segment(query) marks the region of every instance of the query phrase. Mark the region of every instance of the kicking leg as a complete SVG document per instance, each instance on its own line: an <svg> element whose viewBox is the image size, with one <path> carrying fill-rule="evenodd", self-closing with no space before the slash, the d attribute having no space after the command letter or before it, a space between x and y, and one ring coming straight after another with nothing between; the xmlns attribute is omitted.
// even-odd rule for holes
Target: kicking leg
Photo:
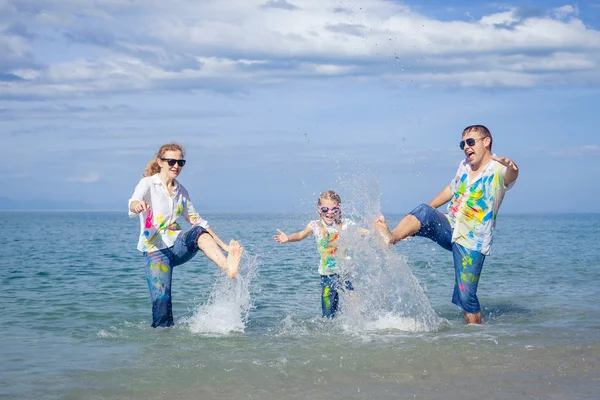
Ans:
<svg viewBox="0 0 600 400"><path fill-rule="evenodd" d="M375 221L375 228L381 235L388 244L394 244L413 235L426 237L434 241L447 250L451 250L452 229L449 222L445 216L431 206L425 204L421 204L404 217L393 231L390 231L383 217Z"/></svg>
<svg viewBox="0 0 600 400"><path fill-rule="evenodd" d="M375 222L375 227L377 231L383 238L387 244L395 244L400 241L417 233L421 228L421 222L413 215L409 214L402 219L393 231L390 231L388 226L383 216L379 217Z"/></svg>
<svg viewBox="0 0 600 400"><path fill-rule="evenodd" d="M218 266L231 278L235 278L237 275L243 251L243 249L238 241L231 240L229 244L229 251L227 256L225 256L221 249L210 234L202 234L198 237L197 242L198 248L212 261Z"/></svg>

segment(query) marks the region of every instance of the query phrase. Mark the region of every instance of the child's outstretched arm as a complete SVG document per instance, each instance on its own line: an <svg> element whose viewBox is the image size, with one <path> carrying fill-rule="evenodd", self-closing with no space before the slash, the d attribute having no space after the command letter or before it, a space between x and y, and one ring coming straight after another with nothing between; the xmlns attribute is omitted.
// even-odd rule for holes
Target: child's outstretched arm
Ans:
<svg viewBox="0 0 600 400"><path fill-rule="evenodd" d="M293 242L301 241L313 233L311 226L307 226L301 231L293 233L288 236L285 233L278 229L276 230L280 233L278 235L274 235L274 240L280 243Z"/></svg>

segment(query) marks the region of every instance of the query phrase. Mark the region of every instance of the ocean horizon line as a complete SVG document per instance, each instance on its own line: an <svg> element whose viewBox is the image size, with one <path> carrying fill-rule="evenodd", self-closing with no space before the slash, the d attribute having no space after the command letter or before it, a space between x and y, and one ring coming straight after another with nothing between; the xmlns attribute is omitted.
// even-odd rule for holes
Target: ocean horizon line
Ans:
<svg viewBox="0 0 600 400"><path fill-rule="evenodd" d="M20 209L0 209L0 212L10 213L14 212L29 213L39 213L43 212L52 213L122 213L126 214L128 210L106 209ZM311 211L271 211L249 210L203 210L202 214L210 215L221 214L254 214L269 215L294 214L301 215L311 213ZM509 216L514 216L557 215L589 215L600 214L600 211L520 211L516 212L513 211L499 214L500 217ZM403 211L393 211L383 210L382 215L405 215L409 212Z"/></svg>

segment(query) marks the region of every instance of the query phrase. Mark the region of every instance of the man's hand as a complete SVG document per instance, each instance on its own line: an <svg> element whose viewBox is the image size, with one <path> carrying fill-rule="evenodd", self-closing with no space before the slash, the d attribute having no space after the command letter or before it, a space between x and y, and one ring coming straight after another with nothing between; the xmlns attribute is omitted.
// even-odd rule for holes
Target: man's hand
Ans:
<svg viewBox="0 0 600 400"><path fill-rule="evenodd" d="M497 157L492 155L492 159L496 161L501 164L507 168L504 177L504 185L507 186L514 182L518 178L519 169L517 165L510 159L505 157Z"/></svg>
<svg viewBox="0 0 600 400"><path fill-rule="evenodd" d="M517 166L513 161L508 158L504 157L497 157L492 155L492 159L496 161L510 169L513 169L514 171L518 171L518 167Z"/></svg>

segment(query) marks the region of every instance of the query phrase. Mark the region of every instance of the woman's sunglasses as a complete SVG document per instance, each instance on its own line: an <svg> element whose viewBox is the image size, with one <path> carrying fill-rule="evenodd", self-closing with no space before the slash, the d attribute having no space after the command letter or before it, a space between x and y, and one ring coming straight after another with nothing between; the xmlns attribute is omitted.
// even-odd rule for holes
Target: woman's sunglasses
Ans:
<svg viewBox="0 0 600 400"><path fill-rule="evenodd" d="M485 137L474 139L476 138L468 138L464 140L459 143L459 146L461 150L464 150L465 144L471 147L473 147L477 141L484 139Z"/></svg>
<svg viewBox="0 0 600 400"><path fill-rule="evenodd" d="M323 207L319 207L320 212L322 213L326 213L330 212L332 213L336 213L340 212L341 208L338 206L331 207L321 206Z"/></svg>
<svg viewBox="0 0 600 400"><path fill-rule="evenodd" d="M181 167L185 166L186 160L179 160L168 158L159 158L163 161L166 161L170 167L174 166L176 163Z"/></svg>

